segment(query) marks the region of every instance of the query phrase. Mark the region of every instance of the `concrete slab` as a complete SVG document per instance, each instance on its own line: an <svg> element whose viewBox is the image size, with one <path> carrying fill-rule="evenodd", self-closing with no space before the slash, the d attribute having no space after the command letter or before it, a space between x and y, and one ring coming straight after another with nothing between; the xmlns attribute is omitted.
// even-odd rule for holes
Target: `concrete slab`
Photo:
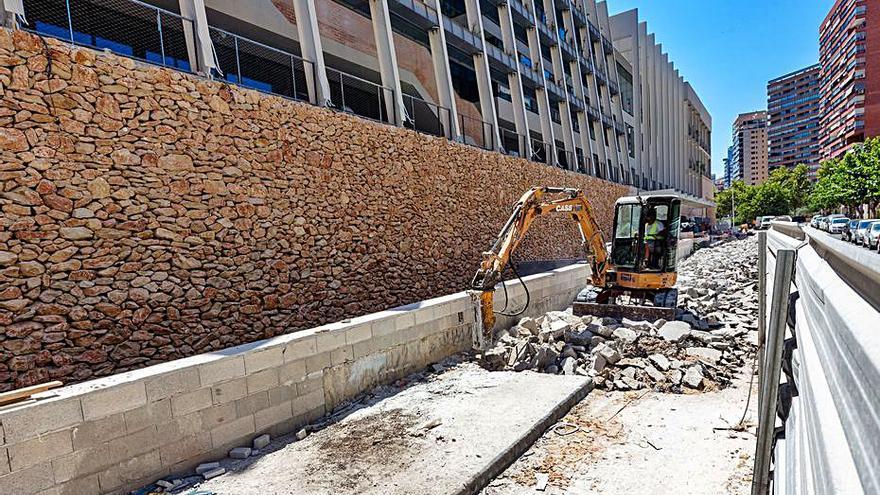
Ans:
<svg viewBox="0 0 880 495"><path fill-rule="evenodd" d="M444 494L475 493L530 447L538 437L592 389L591 379L578 376L555 376L532 373L488 372L473 364L465 363L401 390L395 390L301 441L290 443L262 456L228 464L226 474L202 484L198 489L223 494L404 494L421 493Z"/></svg>

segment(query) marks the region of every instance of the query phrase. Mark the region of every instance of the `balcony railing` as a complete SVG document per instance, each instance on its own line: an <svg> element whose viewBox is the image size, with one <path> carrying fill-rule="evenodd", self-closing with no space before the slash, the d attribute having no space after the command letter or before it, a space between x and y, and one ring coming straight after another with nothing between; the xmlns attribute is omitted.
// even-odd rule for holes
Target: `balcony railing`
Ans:
<svg viewBox="0 0 880 495"><path fill-rule="evenodd" d="M504 153L513 156L527 158L526 153L526 137L511 130L502 127L500 129L501 143Z"/></svg>
<svg viewBox="0 0 880 495"><path fill-rule="evenodd" d="M403 95L403 103L406 117L404 123L404 127L440 137L451 138L451 113L450 109L435 104L407 94Z"/></svg>
<svg viewBox="0 0 880 495"><path fill-rule="evenodd" d="M475 118L459 114L459 123L462 135L465 143L488 150L495 150L495 136L494 127L491 123Z"/></svg>
<svg viewBox="0 0 880 495"><path fill-rule="evenodd" d="M102 50L107 50L146 62L189 72L193 71L193 61L189 59L185 32L194 30L194 21L175 13L133 0L108 0L96 1L74 0L23 0L28 23L21 28L40 34L53 37L76 44Z"/></svg>

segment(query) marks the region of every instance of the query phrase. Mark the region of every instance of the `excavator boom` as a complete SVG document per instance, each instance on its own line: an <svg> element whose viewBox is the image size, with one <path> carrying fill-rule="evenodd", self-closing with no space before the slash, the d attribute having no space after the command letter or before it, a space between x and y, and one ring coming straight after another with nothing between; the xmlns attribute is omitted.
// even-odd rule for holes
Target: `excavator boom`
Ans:
<svg viewBox="0 0 880 495"><path fill-rule="evenodd" d="M589 251L589 259L592 270L591 276L593 286L605 287L609 256L601 230L593 214L591 206L582 190L571 188L545 187L535 187L526 192L514 206L513 212L505 224L490 251L484 253L481 265L474 278L471 285L474 290L480 291L483 330L487 332L491 330L495 322L493 303L493 295L496 284L502 281L502 272L534 221L541 216L555 214L570 215L578 224L584 245Z"/></svg>

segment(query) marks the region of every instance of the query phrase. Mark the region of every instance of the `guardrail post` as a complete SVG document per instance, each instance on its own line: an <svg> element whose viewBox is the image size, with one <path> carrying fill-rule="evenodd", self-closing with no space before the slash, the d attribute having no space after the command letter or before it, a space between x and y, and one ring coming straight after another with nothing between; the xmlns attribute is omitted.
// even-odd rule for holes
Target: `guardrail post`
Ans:
<svg viewBox="0 0 880 495"><path fill-rule="evenodd" d="M762 384L764 377L764 354L766 338L766 312L767 256L767 231L761 231L758 234L758 293L759 300L758 311L758 342L757 357L758 389L762 391ZM759 392L758 405L760 411L762 398Z"/></svg>
<svg viewBox="0 0 880 495"><path fill-rule="evenodd" d="M301 54L304 59L312 64L312 71L305 70L308 95L311 103L318 106L325 106L329 103L331 94L327 75L317 17L313 0L293 0L296 22L299 38Z"/></svg>
<svg viewBox="0 0 880 495"><path fill-rule="evenodd" d="M767 326L765 362L763 371L768 375L763 377L759 391L759 419L752 489L752 495L763 495L768 492L771 451L775 428L776 408L781 370L781 362L784 338L786 332L790 290L795 265L796 251L792 249L779 249L776 254L776 261L769 320Z"/></svg>
<svg viewBox="0 0 880 495"><path fill-rule="evenodd" d="M392 97L385 100L387 115L391 116L388 121L397 126L404 126L405 110L394 41L387 0L369 0L370 11L380 70L382 85L392 91Z"/></svg>

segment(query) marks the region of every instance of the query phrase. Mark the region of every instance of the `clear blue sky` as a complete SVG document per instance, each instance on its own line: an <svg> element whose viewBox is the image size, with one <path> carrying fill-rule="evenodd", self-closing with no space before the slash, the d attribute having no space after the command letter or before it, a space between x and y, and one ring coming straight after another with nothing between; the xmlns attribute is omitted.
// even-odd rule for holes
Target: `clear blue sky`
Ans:
<svg viewBox="0 0 880 495"><path fill-rule="evenodd" d="M731 126L737 114L766 108L766 85L769 80L818 62L818 27L833 4L833 0L608 0L610 15L638 7L641 21L647 21L649 32L653 32L685 79L691 82L713 118L712 169L717 176L722 174L722 162L731 139Z"/></svg>

